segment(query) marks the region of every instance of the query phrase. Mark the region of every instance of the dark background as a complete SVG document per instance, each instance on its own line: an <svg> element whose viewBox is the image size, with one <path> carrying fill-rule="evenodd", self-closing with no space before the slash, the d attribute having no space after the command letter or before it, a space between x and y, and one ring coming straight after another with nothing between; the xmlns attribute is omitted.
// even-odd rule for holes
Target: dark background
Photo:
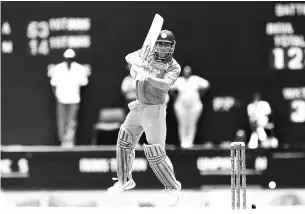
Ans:
<svg viewBox="0 0 305 214"><path fill-rule="evenodd" d="M141 47L155 13L159 13L165 20L163 27L174 32L177 43L174 57L182 67L188 64L192 66L194 73L207 79L211 84L211 90L204 99L204 113L199 122L196 145L207 141L212 141L217 143L224 140L232 140L237 128L246 126L246 105L252 100L252 94L256 91L262 92L265 99L269 101L274 111L276 130L276 135L281 142L305 142L304 123L294 124L289 121L289 103L282 98L282 87L296 87L305 85L305 71L276 71L269 68L269 52L272 46L272 42L265 32L266 22L276 20L274 13L274 2L1 2L1 22L9 21L12 31L11 38L14 44L14 54L1 54L1 62L2 144L7 145L15 144L34 145L54 145L56 141L56 130L55 101L47 75L47 65L56 61L62 52L56 51L48 56L31 56L28 51L27 26L30 21L46 21L53 17L89 17L91 21L91 38L92 44L89 50L77 50L78 60L92 65L92 73L89 84L82 92L83 97L79 113L79 124L77 134L77 144L91 144L93 124L97 121L98 112L101 108L108 107L123 106L124 101L120 93L120 88L122 80L127 74L124 69L125 63L125 55ZM217 96L232 96L240 103L228 112L221 113L212 111L212 99ZM177 144L177 124L173 114L171 101L168 108L168 136L167 143ZM304 23L305 19L299 16L295 22Z"/></svg>

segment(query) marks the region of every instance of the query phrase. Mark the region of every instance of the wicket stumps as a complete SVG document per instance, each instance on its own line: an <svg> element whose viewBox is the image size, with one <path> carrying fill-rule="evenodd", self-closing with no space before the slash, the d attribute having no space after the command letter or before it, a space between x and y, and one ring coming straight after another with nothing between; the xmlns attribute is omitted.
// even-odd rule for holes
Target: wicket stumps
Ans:
<svg viewBox="0 0 305 214"><path fill-rule="evenodd" d="M243 209L246 209L246 177L245 150L245 146L244 142L232 142L231 145L230 156L231 154L231 195L232 209L236 209L234 208L240 209L240 176L242 176L241 181L242 199Z"/></svg>

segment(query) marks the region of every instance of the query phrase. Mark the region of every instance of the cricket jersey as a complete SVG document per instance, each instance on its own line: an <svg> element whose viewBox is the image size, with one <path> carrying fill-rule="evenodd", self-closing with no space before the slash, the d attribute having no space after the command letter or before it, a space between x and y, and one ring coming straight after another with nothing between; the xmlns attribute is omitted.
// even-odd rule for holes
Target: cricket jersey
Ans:
<svg viewBox="0 0 305 214"><path fill-rule="evenodd" d="M168 90L164 90L156 87L151 84L147 81L137 81L136 85L137 97L137 98L141 103L149 105L153 105L164 104L166 100L166 96L168 92ZM181 70L180 66L174 58L173 58L168 62L164 62L160 60L155 60L153 57L152 62L151 61L149 67L150 75L157 78L164 79L168 78L172 81L171 85L173 85L177 79L180 74ZM129 55L137 54L139 53L137 51L132 53Z"/></svg>

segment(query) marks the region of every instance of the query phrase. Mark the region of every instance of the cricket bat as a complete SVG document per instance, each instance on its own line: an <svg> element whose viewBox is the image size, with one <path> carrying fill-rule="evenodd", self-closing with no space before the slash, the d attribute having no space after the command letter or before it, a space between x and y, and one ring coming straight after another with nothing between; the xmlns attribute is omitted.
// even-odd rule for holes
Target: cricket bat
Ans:
<svg viewBox="0 0 305 214"><path fill-rule="evenodd" d="M146 37L140 52L140 56L142 60L146 60L152 51L155 45L157 39L162 28L164 20L159 14L155 14L153 21Z"/></svg>
<svg viewBox="0 0 305 214"><path fill-rule="evenodd" d="M153 21L148 32L141 49L140 52L140 58L126 59L126 61L132 64L137 64L135 65L141 66L143 61L148 59L148 58L153 50L157 39L162 28L164 20L159 14L155 14Z"/></svg>

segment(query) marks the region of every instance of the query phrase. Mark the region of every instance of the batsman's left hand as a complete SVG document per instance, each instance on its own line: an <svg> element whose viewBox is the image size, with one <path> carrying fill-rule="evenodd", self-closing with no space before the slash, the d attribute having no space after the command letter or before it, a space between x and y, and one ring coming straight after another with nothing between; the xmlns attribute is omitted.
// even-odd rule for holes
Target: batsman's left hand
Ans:
<svg viewBox="0 0 305 214"><path fill-rule="evenodd" d="M132 65L130 70L130 74L134 79L141 68L142 69L141 67L134 65Z"/></svg>

